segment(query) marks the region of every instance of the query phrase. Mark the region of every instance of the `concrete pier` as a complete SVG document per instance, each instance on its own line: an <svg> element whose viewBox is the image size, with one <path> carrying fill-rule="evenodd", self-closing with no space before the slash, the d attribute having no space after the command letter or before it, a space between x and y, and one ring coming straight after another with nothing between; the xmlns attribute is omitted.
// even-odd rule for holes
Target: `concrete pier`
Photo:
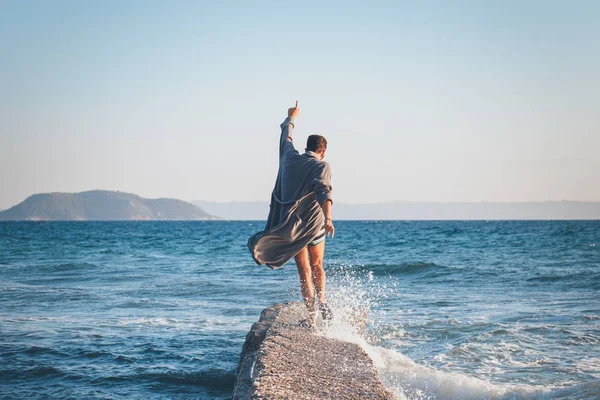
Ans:
<svg viewBox="0 0 600 400"><path fill-rule="evenodd" d="M390 400L395 398L383 386L378 377L377 372L370 358L357 344L326 338L311 330L299 327L297 322L306 317L306 309L302 303L293 302L275 305L264 310L258 322L253 325L247 336L238 365L238 373L234 389L233 400L263 399L268 400L274 399L307 400L323 399L340 400L346 399L351 400L365 399Z"/></svg>

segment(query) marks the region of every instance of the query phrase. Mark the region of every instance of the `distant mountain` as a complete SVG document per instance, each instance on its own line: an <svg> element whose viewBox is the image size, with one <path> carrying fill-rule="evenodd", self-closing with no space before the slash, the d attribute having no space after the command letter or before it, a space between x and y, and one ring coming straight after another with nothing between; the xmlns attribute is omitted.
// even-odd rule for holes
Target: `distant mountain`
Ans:
<svg viewBox="0 0 600 400"><path fill-rule="evenodd" d="M333 212L334 219L341 220L535 220L600 219L600 202L551 201L547 202L523 202L519 203L479 202L468 203L464 202L445 203L423 202L390 202L366 204L358 204L334 203ZM200 201L192 202L202 207L205 211L229 220L266 220L269 210L269 202L235 202L223 203Z"/></svg>
<svg viewBox="0 0 600 400"><path fill-rule="evenodd" d="M156 199L146 199L136 195L122 192L95 190L78 193L54 193L36 194L31 196L19 204L7 210L0 212L0 220L203 220L218 219L192 204L181 200L164 198Z"/></svg>

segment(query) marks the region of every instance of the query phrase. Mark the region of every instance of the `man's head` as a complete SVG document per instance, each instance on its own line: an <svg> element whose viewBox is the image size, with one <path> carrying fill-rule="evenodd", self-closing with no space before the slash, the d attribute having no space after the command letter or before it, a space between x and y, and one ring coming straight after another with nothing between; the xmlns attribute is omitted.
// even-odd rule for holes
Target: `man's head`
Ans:
<svg viewBox="0 0 600 400"><path fill-rule="evenodd" d="M327 141L324 136L314 134L308 137L305 151L311 151L315 153L322 159L324 158L327 147Z"/></svg>

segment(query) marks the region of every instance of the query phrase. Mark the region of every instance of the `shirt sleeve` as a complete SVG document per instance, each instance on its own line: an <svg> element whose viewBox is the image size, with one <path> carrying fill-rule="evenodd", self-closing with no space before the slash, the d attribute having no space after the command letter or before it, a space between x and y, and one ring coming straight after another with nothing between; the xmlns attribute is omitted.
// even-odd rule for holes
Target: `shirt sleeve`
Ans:
<svg viewBox="0 0 600 400"><path fill-rule="evenodd" d="M299 155L298 151L294 148L293 142L292 135L294 127L294 119L288 116L280 126L281 127L280 148L279 156L280 161L287 156L292 155Z"/></svg>
<svg viewBox="0 0 600 400"><path fill-rule="evenodd" d="M330 167L328 163L324 163L324 167L323 167L318 175L313 182L313 191L319 204L322 205L325 201L329 200L333 202L331 180L331 171Z"/></svg>

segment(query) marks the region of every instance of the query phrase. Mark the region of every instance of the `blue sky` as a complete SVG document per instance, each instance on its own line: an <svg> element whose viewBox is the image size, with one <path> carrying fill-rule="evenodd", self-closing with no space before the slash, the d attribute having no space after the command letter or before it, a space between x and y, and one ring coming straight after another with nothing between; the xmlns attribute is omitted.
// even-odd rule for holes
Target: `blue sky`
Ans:
<svg viewBox="0 0 600 400"><path fill-rule="evenodd" d="M36 192L106 189L133 192L143 196L224 201L268 200L276 175L279 125L296 99L302 107L295 134L297 148L303 149L307 135L320 132L330 141L326 159L331 163L335 199L350 203L398 200L421 201L497 201L600 200L600 2L539 1L307 2L2 1L0 13L0 208L8 208Z"/></svg>

